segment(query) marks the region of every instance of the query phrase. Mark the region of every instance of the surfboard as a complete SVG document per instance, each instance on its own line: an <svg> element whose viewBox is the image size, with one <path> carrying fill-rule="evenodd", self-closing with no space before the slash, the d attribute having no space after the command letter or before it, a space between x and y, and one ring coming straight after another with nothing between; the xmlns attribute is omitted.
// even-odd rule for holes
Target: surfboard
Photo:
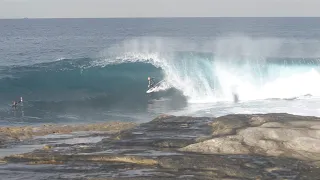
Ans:
<svg viewBox="0 0 320 180"><path fill-rule="evenodd" d="M153 92L158 89L160 85L164 80L161 81L154 85L154 87L150 88L146 91L146 93L150 93Z"/></svg>
<svg viewBox="0 0 320 180"><path fill-rule="evenodd" d="M153 92L156 88L157 87L153 87L149 89L145 92L147 93L149 93Z"/></svg>

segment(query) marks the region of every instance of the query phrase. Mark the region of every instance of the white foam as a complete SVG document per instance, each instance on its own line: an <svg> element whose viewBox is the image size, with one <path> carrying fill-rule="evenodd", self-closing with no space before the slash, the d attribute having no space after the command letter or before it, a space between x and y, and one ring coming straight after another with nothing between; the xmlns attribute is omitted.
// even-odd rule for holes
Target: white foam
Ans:
<svg viewBox="0 0 320 180"><path fill-rule="evenodd" d="M95 64L100 66L112 63L139 62L150 63L157 67L162 68L167 83L165 87L158 90L165 90L169 87L174 87L182 92L188 99L190 103L207 103L223 101L232 101L234 92L238 95L241 101L246 101L271 98L288 98L310 94L314 96L320 96L320 75L315 66L299 65L294 66L278 65L273 65L266 63L267 57L291 57L320 56L320 49L313 46L320 42L314 41L301 40L305 46L298 44L299 40L294 40L271 38L263 38L257 39L244 36L228 36L215 39L205 45L205 49L199 48L193 43L188 43L184 41L177 41L160 38L147 38L135 39L123 42L123 44L112 48L106 51L109 57L102 61L96 61ZM191 51L204 52L209 50L215 55L211 58L197 55ZM179 56L180 51L184 51L185 55ZM305 47L314 47L308 49Z"/></svg>
<svg viewBox="0 0 320 180"><path fill-rule="evenodd" d="M230 103L226 102L220 103L193 104L191 104L184 109L177 111L170 113L178 116L182 115L193 116L206 116L213 117L211 116L217 117L226 115L231 114L246 114L269 113L288 113L297 115L308 116L315 116L320 117L320 98L305 98L307 97L301 99L299 98L295 100L257 100L238 103Z"/></svg>

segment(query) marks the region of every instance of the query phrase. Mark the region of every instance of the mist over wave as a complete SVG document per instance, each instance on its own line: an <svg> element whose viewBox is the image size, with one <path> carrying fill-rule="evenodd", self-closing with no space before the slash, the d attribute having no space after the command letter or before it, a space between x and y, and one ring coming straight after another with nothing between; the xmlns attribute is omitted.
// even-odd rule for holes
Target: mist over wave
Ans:
<svg viewBox="0 0 320 180"><path fill-rule="evenodd" d="M149 63L162 69L166 81L173 87L179 90L188 98L189 102L201 102L232 101L232 97L233 93L237 93L241 100L249 100L273 98L288 98L310 94L315 96L319 95L320 86L314 82L319 82L320 78L318 68L320 53L320 42L316 40L292 39L266 38L255 38L237 35L231 35L210 40L209 43L199 43L155 37L135 39L123 42L123 44L111 48L103 52L103 56L109 57L108 58L96 61L95 65L107 65L111 63L140 62Z"/></svg>

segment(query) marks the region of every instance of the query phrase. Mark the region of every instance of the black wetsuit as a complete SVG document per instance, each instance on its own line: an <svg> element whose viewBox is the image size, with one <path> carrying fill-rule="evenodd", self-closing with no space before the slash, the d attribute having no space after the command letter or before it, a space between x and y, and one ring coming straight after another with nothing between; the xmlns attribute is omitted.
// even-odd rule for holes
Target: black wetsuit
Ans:
<svg viewBox="0 0 320 180"><path fill-rule="evenodd" d="M12 106L14 108L16 108L18 103L16 102L14 102Z"/></svg>

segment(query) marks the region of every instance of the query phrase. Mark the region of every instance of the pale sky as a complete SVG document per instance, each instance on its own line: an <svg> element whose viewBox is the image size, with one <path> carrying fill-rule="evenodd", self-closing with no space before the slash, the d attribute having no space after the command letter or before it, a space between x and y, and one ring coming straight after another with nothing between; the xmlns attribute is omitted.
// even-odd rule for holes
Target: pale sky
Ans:
<svg viewBox="0 0 320 180"><path fill-rule="evenodd" d="M0 18L21 18L25 17L32 18L96 18L119 17L230 17L247 16L256 17L265 16L269 17L306 16L320 16L320 0L0 0Z"/></svg>

